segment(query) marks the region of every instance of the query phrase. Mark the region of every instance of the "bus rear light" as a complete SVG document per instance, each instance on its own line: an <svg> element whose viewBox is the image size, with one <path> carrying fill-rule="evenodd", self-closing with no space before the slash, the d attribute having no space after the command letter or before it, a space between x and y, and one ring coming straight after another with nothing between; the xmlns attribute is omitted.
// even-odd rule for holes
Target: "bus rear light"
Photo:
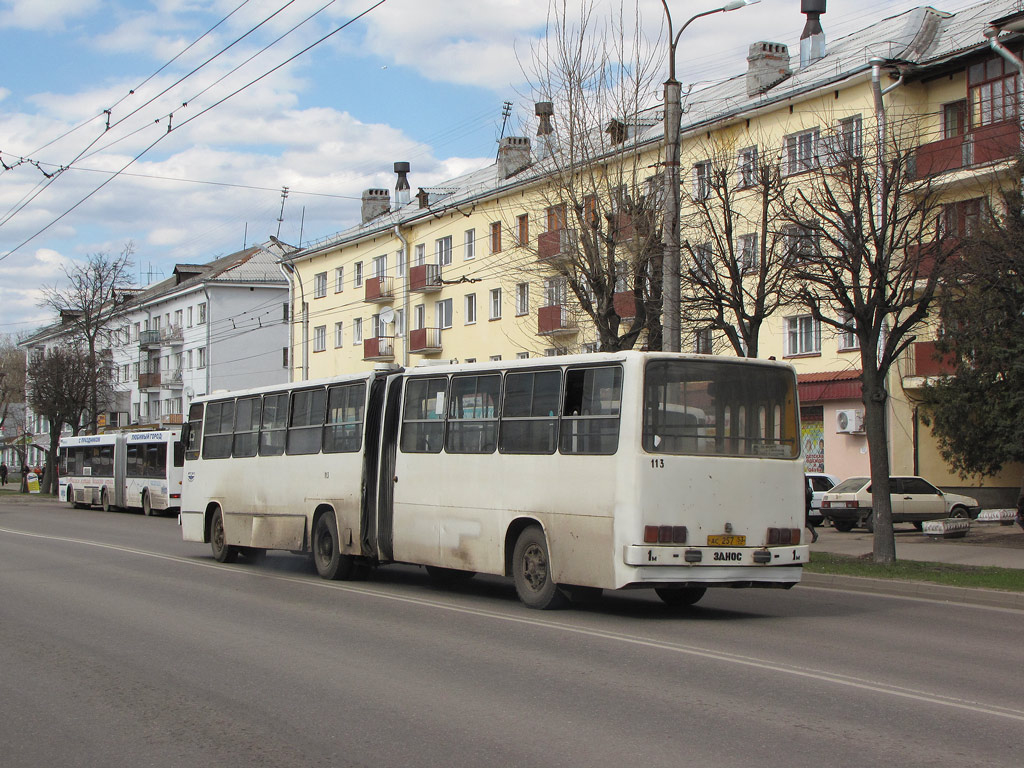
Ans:
<svg viewBox="0 0 1024 768"><path fill-rule="evenodd" d="M170 494L170 499L180 499L181 495L180 493L175 494L174 493Z"/></svg>
<svg viewBox="0 0 1024 768"><path fill-rule="evenodd" d="M801 529L787 529L769 528L767 532L767 541L769 546L786 546L800 543Z"/></svg>
<svg viewBox="0 0 1024 768"><path fill-rule="evenodd" d="M684 526L668 526L666 525L660 526L649 525L644 527L644 543L649 544L685 544L687 540L687 528Z"/></svg>

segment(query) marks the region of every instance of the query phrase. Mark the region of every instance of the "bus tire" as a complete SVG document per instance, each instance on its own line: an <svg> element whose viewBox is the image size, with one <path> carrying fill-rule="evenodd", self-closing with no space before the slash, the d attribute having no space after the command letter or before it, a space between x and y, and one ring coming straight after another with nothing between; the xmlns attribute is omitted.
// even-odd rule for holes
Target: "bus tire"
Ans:
<svg viewBox="0 0 1024 768"><path fill-rule="evenodd" d="M517 539L512 558L512 569L514 582L518 598L529 608L544 610L562 608L566 603L566 597L552 578L551 574L548 548L543 530L538 525L531 525L524 529Z"/></svg>
<svg viewBox="0 0 1024 768"><path fill-rule="evenodd" d="M111 512L111 506L109 500L109 496L107 490L104 488L101 492L101 498L100 503L102 511L107 512Z"/></svg>
<svg viewBox="0 0 1024 768"><path fill-rule="evenodd" d="M141 501L142 511L145 516L151 516L154 514L150 497L148 491L143 491Z"/></svg>
<svg viewBox="0 0 1024 768"><path fill-rule="evenodd" d="M226 544L221 510L218 507L214 512L211 522L210 535L211 546L214 558L217 562L226 563L234 562L237 557L238 552L238 548Z"/></svg>
<svg viewBox="0 0 1024 768"><path fill-rule="evenodd" d="M691 606L698 602L708 590L704 587L691 587L677 588L666 587L654 589L659 598L668 606L674 608L678 608Z"/></svg>
<svg viewBox="0 0 1024 768"><path fill-rule="evenodd" d="M312 541L313 559L318 574L323 578L329 580L347 580L353 578L356 574L357 568L353 557L341 553L337 525L333 512L328 511L318 517L314 525Z"/></svg>

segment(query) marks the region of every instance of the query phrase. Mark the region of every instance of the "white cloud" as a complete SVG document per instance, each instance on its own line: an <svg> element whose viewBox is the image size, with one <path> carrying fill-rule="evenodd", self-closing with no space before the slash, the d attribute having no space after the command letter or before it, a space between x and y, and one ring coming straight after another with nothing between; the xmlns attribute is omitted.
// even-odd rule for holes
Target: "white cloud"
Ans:
<svg viewBox="0 0 1024 768"><path fill-rule="evenodd" d="M37 0L0 0L0 28L8 27L32 30L47 30L64 29L66 21L87 16L95 11L100 5L100 0Z"/></svg>

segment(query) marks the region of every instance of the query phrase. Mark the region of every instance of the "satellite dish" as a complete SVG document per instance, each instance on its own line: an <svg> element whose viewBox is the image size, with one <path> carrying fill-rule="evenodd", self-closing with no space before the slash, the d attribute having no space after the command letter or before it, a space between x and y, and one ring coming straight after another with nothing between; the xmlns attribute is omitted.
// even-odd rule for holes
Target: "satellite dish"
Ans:
<svg viewBox="0 0 1024 768"><path fill-rule="evenodd" d="M386 307L380 312L379 317L380 321L386 324L389 324L393 322L395 318L395 312L393 308L389 307Z"/></svg>

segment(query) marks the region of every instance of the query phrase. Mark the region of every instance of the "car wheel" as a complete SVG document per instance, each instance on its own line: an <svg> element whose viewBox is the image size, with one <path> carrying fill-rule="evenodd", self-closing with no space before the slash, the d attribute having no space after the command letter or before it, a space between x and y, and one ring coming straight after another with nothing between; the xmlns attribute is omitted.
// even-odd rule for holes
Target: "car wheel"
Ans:
<svg viewBox="0 0 1024 768"><path fill-rule="evenodd" d="M921 521L914 521L913 524L915 530L920 531L918 532L923 531L923 522Z"/></svg>
<svg viewBox="0 0 1024 768"><path fill-rule="evenodd" d="M950 518L967 519L969 518L969 514L968 510L964 506L956 505L950 510L949 515Z"/></svg>
<svg viewBox="0 0 1024 768"><path fill-rule="evenodd" d="M833 520L833 526L837 531L846 533L852 531L855 526L854 521L842 520Z"/></svg>
<svg viewBox="0 0 1024 768"><path fill-rule="evenodd" d="M865 529L870 533L874 532L873 512L870 512L865 519L864 524Z"/></svg>

